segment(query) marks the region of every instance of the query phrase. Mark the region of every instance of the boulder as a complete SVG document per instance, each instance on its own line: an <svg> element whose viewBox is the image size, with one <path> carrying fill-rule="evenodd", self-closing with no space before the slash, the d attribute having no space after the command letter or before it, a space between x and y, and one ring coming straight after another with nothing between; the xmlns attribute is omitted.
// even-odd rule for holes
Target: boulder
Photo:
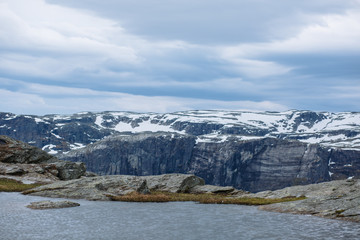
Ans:
<svg viewBox="0 0 360 240"><path fill-rule="evenodd" d="M205 185L200 185L193 187L190 191L190 193L200 194L202 193L206 193L223 194L227 194L231 193L235 191L235 188L231 187L232 186L228 186L222 187L223 186Z"/></svg>
<svg viewBox="0 0 360 240"><path fill-rule="evenodd" d="M188 192L194 187L200 185L204 185L205 181L201 178L194 175L188 174L162 174L164 175L143 176L139 178L145 179L147 180L149 189L153 191L162 191L175 193L176 192Z"/></svg>
<svg viewBox="0 0 360 240"><path fill-rule="evenodd" d="M0 174L5 175L23 175L25 172L24 168L22 168L16 165L2 164L0 162Z"/></svg>
<svg viewBox="0 0 360 240"><path fill-rule="evenodd" d="M60 161L56 161L58 162L52 163L55 165L56 169L58 172L58 176L60 180L66 180L77 179L85 175L86 171L86 167L84 163L80 162Z"/></svg>
<svg viewBox="0 0 360 240"><path fill-rule="evenodd" d="M39 202L33 202L29 205L26 207L33 209L41 210L48 209L63 208L76 207L81 205L78 203L73 202L69 201L59 201L55 202L51 201L41 201Z"/></svg>

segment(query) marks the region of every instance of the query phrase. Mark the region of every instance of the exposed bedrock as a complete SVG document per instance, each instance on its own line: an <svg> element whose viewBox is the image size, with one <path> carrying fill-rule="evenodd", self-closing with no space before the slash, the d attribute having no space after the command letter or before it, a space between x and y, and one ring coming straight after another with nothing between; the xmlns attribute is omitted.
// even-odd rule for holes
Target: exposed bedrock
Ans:
<svg viewBox="0 0 360 240"><path fill-rule="evenodd" d="M289 213L304 214L309 214L322 217L329 218L360 222L360 193L359 189L360 185L360 180L350 179L348 180L339 180L310 185L290 187L275 191L270 191L260 192L256 194L249 194L248 197L273 198L279 198L291 196L303 196L307 197L306 199L299 201L279 203L260 207L260 209L264 210Z"/></svg>
<svg viewBox="0 0 360 240"><path fill-rule="evenodd" d="M66 181L59 181L52 184L42 186L26 191L24 193L38 196L68 198L77 199L100 200L110 200L109 196L116 195L114 196L123 195L136 191L142 193L146 193L150 191L160 191L176 193L177 192L189 192L194 187L204 185L204 180L196 176L189 174L163 174L165 175L142 176L119 175L105 176L89 177ZM204 190L201 192L208 192ZM216 192L218 189L214 189Z"/></svg>

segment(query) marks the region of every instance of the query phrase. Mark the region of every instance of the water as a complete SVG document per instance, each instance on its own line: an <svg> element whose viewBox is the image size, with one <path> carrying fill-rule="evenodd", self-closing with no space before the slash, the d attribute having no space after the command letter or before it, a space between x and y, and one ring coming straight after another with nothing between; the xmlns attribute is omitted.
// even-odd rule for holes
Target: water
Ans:
<svg viewBox="0 0 360 240"><path fill-rule="evenodd" d="M51 199L31 196L24 196L18 193L0 193L0 240L55 239L84 239L88 240L95 239L120 239L124 240L137 239L154 239L158 240L191 239L197 240L204 239L285 239L360 239L360 224L319 218L310 216L275 213L260 211L255 207L232 205L205 205L191 202L153 203L98 202L82 200L75 200L82 206L73 208L42 210L32 210L25 207L31 202Z"/></svg>

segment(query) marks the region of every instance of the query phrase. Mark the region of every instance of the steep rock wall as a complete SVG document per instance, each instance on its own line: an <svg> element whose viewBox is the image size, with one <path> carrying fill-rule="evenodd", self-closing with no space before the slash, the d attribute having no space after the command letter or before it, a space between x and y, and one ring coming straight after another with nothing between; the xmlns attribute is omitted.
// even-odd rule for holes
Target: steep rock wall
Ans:
<svg viewBox="0 0 360 240"><path fill-rule="evenodd" d="M229 185L253 192L278 189L289 186L329 181L334 177L343 179L352 176L358 179L360 175L356 170L349 172L344 172L344 165L351 164L360 164L360 152L356 151L351 152L330 150L315 144L308 144L297 141L282 140L270 138L241 141L234 139L218 143L208 142L196 142L195 136L164 133L144 133L139 134L112 136L90 145L83 149L75 150L65 155L60 156L60 159L85 162L89 170L102 174L123 174L146 175L172 173L191 173L203 178L207 183L222 186Z"/></svg>

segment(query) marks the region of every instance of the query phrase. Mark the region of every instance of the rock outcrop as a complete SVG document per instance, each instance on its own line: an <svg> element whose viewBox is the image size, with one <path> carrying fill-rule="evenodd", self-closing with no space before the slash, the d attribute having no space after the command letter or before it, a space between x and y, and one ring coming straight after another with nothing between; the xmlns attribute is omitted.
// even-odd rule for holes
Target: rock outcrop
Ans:
<svg viewBox="0 0 360 240"><path fill-rule="evenodd" d="M258 208L263 210L287 213L304 214L308 214L321 217L359 222L360 222L360 180L351 179L347 180L340 180L308 185L302 186L295 186L282 189L275 191L267 191L254 194L238 195L241 197L247 196L248 197L273 198L281 198L291 196L295 196L297 197L304 196L308 199L291 202L286 202L262 206Z"/></svg>
<svg viewBox="0 0 360 240"><path fill-rule="evenodd" d="M39 202L35 202L29 203L31 204L27 206L28 208L40 210L49 209L65 208L81 206L79 205L81 204L69 201L55 201L57 202L51 201L41 201Z"/></svg>
<svg viewBox="0 0 360 240"><path fill-rule="evenodd" d="M228 194L230 193L235 194L235 192L237 192L244 193L244 192L240 190L236 190L236 189L230 186L224 186L206 185L197 185L190 189L189 193L200 194L204 193L223 194Z"/></svg>
<svg viewBox="0 0 360 240"><path fill-rule="evenodd" d="M9 137L0 135L0 174L2 177L9 178L26 182L41 182L46 183L61 180L77 179L85 174L86 168L84 163L76 162L70 162L62 161L42 150L28 144L13 139Z"/></svg>
<svg viewBox="0 0 360 240"><path fill-rule="evenodd" d="M52 184L45 185L23 192L27 194L46 197L81 199L96 200L110 200L110 196L115 195L123 195L135 191L142 193L146 193L150 191L181 192L188 192L194 187L200 185L204 185L204 180L193 175L185 174L164 174L166 175L148 176L140 176L121 175L103 176L82 178L73 180L56 182Z"/></svg>
<svg viewBox="0 0 360 240"><path fill-rule="evenodd" d="M15 140L7 136L0 135L0 162L7 163L20 164L43 163L49 161L55 161L55 157L40 149L20 141Z"/></svg>

